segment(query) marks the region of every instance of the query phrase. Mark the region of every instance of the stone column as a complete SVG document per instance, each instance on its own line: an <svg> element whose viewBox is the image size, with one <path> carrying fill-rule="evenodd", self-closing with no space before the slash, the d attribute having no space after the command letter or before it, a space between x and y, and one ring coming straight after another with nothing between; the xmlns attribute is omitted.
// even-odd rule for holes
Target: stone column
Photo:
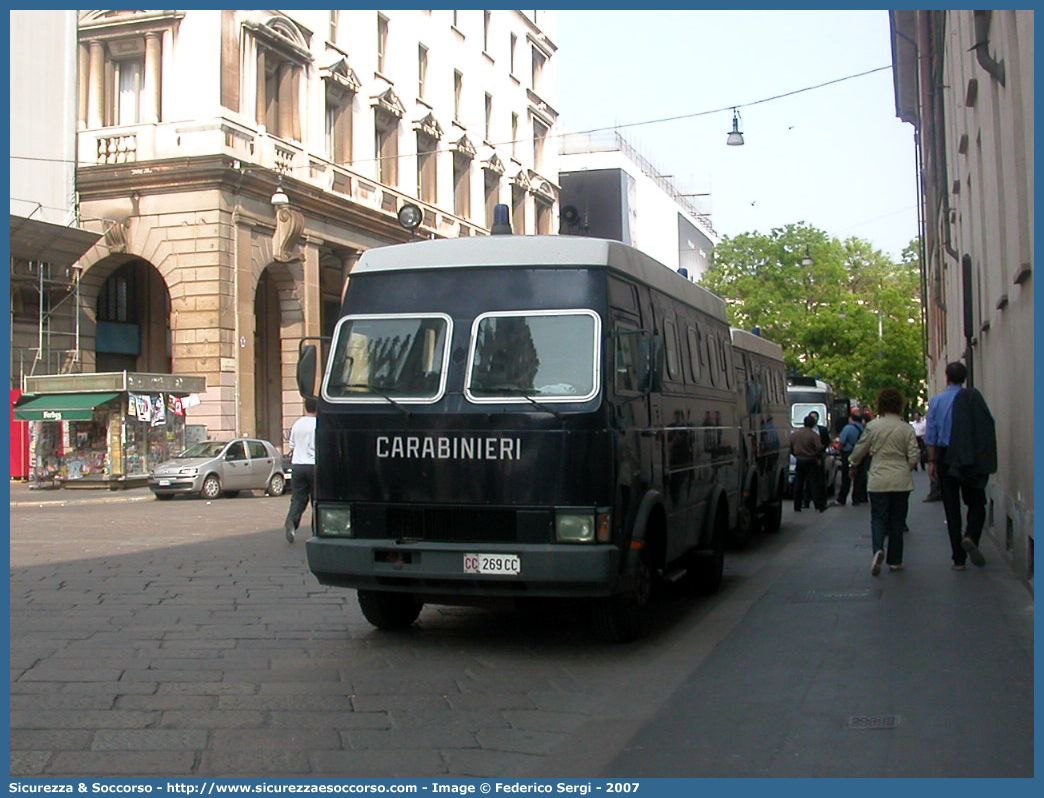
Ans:
<svg viewBox="0 0 1044 798"><path fill-rule="evenodd" d="M288 140L294 138L294 116L295 110L293 101L295 94L293 87L294 69L288 64L284 63L279 66L277 75L279 128L278 135L282 138Z"/></svg>
<svg viewBox="0 0 1044 798"><path fill-rule="evenodd" d="M301 398L298 391L296 372L301 339L310 337L315 338L321 334L321 313L322 301L320 287L320 275L319 256L321 241L307 237L301 249L303 256L301 263L301 283L296 289L301 302L302 323L298 328L298 336L289 338L283 340L283 361L282 366L284 426L288 427L292 424L294 414L299 414ZM289 410L294 411L287 417ZM309 342L318 344L317 340Z"/></svg>
<svg viewBox="0 0 1044 798"><path fill-rule="evenodd" d="M253 247L253 231L250 225L237 224L233 234L237 237L236 247L237 259L233 265L235 286L235 339L233 343L235 365L235 376L237 411L236 416L238 427L236 434L245 434L257 434L255 367L256 350L255 345L255 297L257 284L252 257Z"/></svg>
<svg viewBox="0 0 1044 798"><path fill-rule="evenodd" d="M88 103L87 114L87 123L88 129L97 129L104 126L104 43L96 40L89 43Z"/></svg>
<svg viewBox="0 0 1044 798"><path fill-rule="evenodd" d="M267 125L266 112L267 105L266 90L266 54L264 48L258 48L256 62L257 69L256 92L256 104L255 108L256 116L256 122L260 125Z"/></svg>
<svg viewBox="0 0 1044 798"><path fill-rule="evenodd" d="M350 250L346 249L338 252L341 262L341 288L340 295L342 302L350 278L350 274L361 257L363 251L359 250Z"/></svg>
<svg viewBox="0 0 1044 798"><path fill-rule="evenodd" d="M77 103L77 120L78 130L86 130L88 109L88 80L90 69L90 48L81 44L78 48Z"/></svg>
<svg viewBox="0 0 1044 798"><path fill-rule="evenodd" d="M160 32L146 32L145 37L145 53L143 91L141 113L141 122L146 123L155 123L160 121L161 82L162 71L161 58L162 53Z"/></svg>
<svg viewBox="0 0 1044 798"><path fill-rule="evenodd" d="M321 243L318 239L306 238L303 248L304 257L303 264L303 284L301 288L301 292L304 320L304 336L319 336L321 332L321 297L320 282L319 249Z"/></svg>

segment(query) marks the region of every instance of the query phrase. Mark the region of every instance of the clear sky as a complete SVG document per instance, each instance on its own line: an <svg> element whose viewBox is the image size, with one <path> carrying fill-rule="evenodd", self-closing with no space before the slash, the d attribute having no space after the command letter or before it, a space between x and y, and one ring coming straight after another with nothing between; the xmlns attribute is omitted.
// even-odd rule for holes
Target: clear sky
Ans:
<svg viewBox="0 0 1044 798"><path fill-rule="evenodd" d="M850 11L558 10L556 45L560 123L562 133L616 126L642 155L686 193L710 192L710 198L699 198L720 236L733 236L804 221L836 238L860 237L896 259L917 233L914 128L896 118L891 68L779 99L769 98L892 65L887 11ZM745 144L739 148L725 145L734 107L738 105ZM718 110L691 118L631 126L635 123Z"/></svg>

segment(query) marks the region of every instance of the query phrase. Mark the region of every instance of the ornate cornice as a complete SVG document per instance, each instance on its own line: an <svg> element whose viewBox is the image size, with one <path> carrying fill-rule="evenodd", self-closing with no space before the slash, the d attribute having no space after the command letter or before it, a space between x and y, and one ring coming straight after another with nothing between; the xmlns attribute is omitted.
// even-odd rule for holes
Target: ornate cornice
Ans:
<svg viewBox="0 0 1044 798"><path fill-rule="evenodd" d="M441 140L444 134L442 129L432 113L429 113L421 119L416 121L413 126L415 131L420 132L436 140Z"/></svg>
<svg viewBox="0 0 1044 798"><path fill-rule="evenodd" d="M451 149L455 152L474 158L477 154L477 150L468 137L465 135L451 145Z"/></svg>
<svg viewBox="0 0 1044 798"><path fill-rule="evenodd" d="M358 92L362 85L360 80L348 64L346 59L342 57L326 67L319 69L320 77L341 88L353 93Z"/></svg>
<svg viewBox="0 0 1044 798"><path fill-rule="evenodd" d="M500 175L504 175L506 168L503 162L495 152L491 156L482 163L482 168L488 171L494 172Z"/></svg>
<svg viewBox="0 0 1044 798"><path fill-rule="evenodd" d="M139 35L149 32L159 32L170 29L184 18L185 11L103 10L81 12L78 22L78 33L81 40L109 39L131 35Z"/></svg>
<svg viewBox="0 0 1044 798"><path fill-rule="evenodd" d="M403 118L406 112L405 107L392 88L387 89L371 98L371 105L377 109L382 110L399 119Z"/></svg>

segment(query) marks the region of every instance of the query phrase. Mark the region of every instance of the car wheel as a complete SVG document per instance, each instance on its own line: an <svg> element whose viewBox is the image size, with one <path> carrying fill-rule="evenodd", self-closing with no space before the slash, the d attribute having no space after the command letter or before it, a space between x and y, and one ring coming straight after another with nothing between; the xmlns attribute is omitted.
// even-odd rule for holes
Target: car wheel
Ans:
<svg viewBox="0 0 1044 798"><path fill-rule="evenodd" d="M174 494L164 493L155 493L154 496L156 500L164 501L173 499Z"/></svg>
<svg viewBox="0 0 1044 798"><path fill-rule="evenodd" d="M272 475L266 488L267 495L274 497L282 496L285 491L285 480L282 474L277 473Z"/></svg>
<svg viewBox="0 0 1044 798"><path fill-rule="evenodd" d="M220 481L216 475L210 474L205 479L202 485L200 493L201 497L208 500L216 499L221 493L221 488Z"/></svg>
<svg viewBox="0 0 1044 798"><path fill-rule="evenodd" d="M424 604L410 594L365 590L358 590L357 594L359 605L366 620L378 629L387 630L401 629L412 625L419 615Z"/></svg>

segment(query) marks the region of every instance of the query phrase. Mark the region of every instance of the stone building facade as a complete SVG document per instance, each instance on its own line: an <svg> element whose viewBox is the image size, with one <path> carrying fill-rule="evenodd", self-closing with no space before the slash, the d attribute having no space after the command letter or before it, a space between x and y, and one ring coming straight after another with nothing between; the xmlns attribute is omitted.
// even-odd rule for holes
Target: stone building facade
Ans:
<svg viewBox="0 0 1044 798"><path fill-rule="evenodd" d="M969 383L983 391L997 422L999 468L988 484L988 529L1018 575L1032 584L1034 569L1034 394L1032 377L1034 360L1034 186L1034 11L909 11L890 11L898 117L916 126L923 226L921 235L929 381L934 394L945 386L944 368L949 361L962 361L969 369Z"/></svg>
<svg viewBox="0 0 1044 798"><path fill-rule="evenodd" d="M249 433L279 442L302 408L293 373L301 340L331 333L346 280L363 250L420 237L487 235L496 203L509 204L516 233L551 233L558 224L554 12L461 10L323 11L79 11L77 186L84 225L103 236L81 261L82 370L187 374L206 377L207 392L190 420L206 425L212 437ZM413 233L399 224L396 214L408 203L420 207L423 221Z"/></svg>

